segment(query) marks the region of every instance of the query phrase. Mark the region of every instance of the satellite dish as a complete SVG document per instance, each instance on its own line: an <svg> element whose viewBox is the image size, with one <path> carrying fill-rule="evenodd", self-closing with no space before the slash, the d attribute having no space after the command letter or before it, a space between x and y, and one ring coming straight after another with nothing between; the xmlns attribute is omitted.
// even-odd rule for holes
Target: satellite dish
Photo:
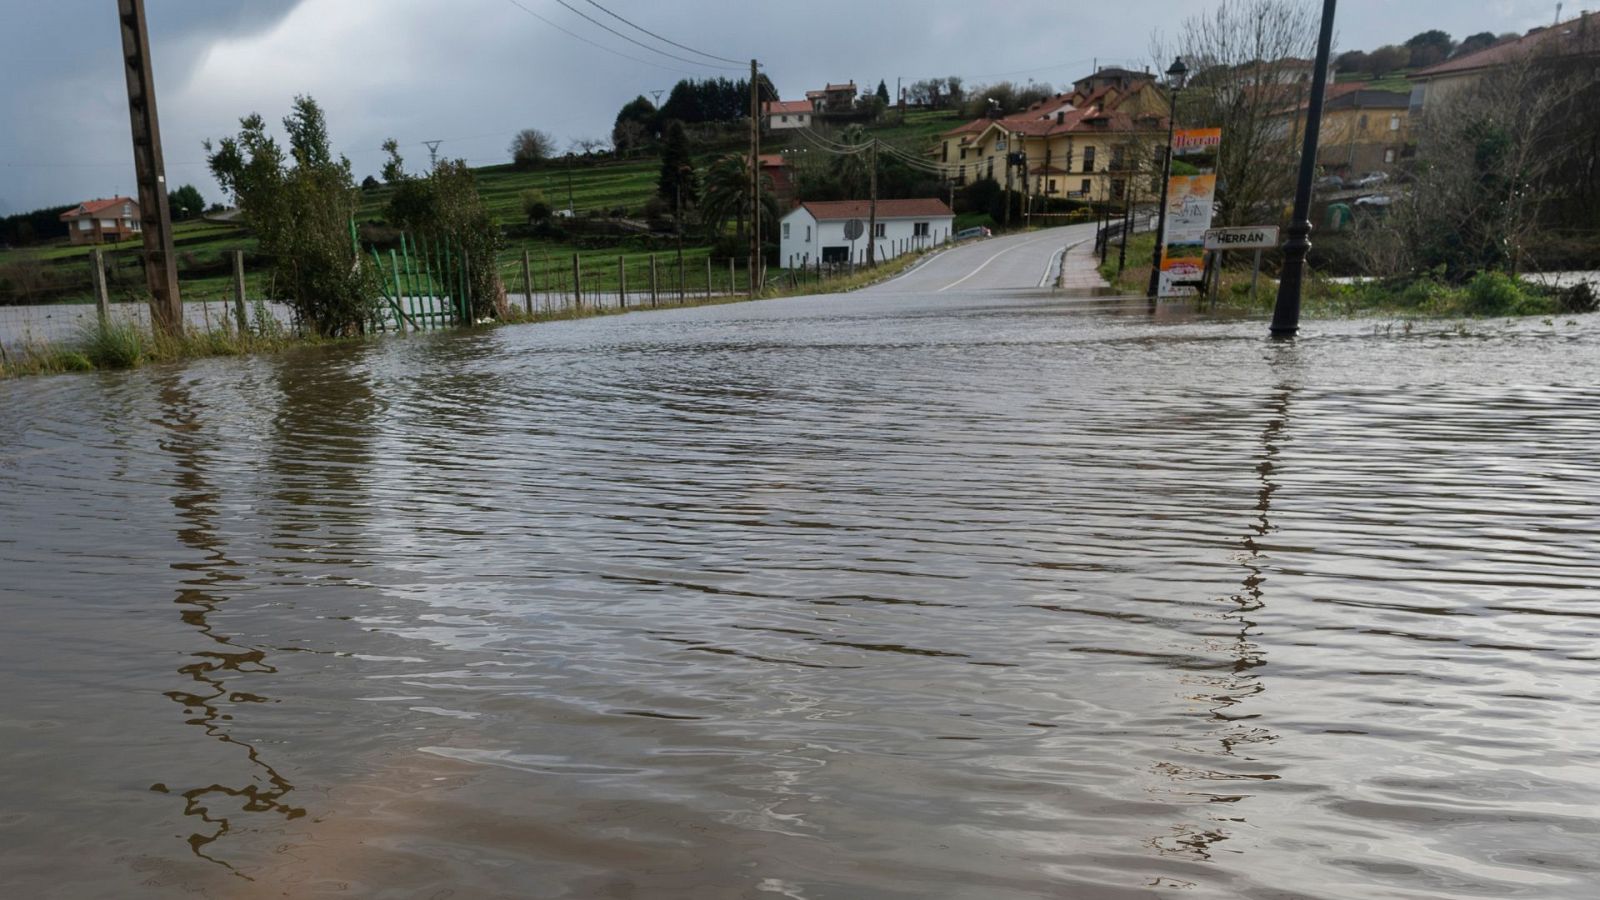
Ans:
<svg viewBox="0 0 1600 900"><path fill-rule="evenodd" d="M859 219L851 219L846 222L844 226L844 234L846 239L853 241L858 239L863 236L865 229L864 223Z"/></svg>

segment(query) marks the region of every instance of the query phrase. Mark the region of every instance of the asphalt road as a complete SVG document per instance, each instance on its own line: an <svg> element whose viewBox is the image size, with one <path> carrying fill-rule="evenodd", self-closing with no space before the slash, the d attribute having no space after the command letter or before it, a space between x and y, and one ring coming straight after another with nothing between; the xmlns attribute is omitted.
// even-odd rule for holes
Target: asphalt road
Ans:
<svg viewBox="0 0 1600 900"><path fill-rule="evenodd" d="M1091 223L1057 228L971 242L940 253L906 274L864 290L873 293L928 293L990 291L1047 288L1055 284L1066 246L1094 239L1095 225Z"/></svg>

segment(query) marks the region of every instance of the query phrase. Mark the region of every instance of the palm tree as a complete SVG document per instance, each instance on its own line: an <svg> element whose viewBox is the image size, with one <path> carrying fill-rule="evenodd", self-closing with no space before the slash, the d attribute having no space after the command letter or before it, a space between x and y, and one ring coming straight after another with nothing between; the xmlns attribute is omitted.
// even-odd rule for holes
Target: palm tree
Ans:
<svg viewBox="0 0 1600 900"><path fill-rule="evenodd" d="M706 172L701 207L702 223L714 234L722 234L730 218L735 220L740 241L745 240L747 216L750 204L750 172L748 155L729 154L714 161ZM763 175L761 179L760 199L762 226L768 235L778 218L778 208L770 177Z"/></svg>

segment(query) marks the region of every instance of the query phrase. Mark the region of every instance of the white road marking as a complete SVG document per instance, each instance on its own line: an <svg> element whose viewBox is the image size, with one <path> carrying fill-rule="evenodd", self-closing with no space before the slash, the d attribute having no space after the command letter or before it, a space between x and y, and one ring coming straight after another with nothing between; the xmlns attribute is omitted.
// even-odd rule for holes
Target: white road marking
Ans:
<svg viewBox="0 0 1600 900"><path fill-rule="evenodd" d="M1045 240L1049 240L1055 237L1054 235L1048 235L1032 241L1019 242L998 252L990 257L983 263L971 272L956 281L934 292L943 292L957 286L975 276L996 259L1014 250Z"/></svg>

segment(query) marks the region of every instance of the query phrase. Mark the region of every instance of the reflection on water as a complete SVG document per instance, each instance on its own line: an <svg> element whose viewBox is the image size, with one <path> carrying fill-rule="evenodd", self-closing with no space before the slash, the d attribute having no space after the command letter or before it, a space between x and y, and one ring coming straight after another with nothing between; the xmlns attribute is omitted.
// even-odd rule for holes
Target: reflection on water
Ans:
<svg viewBox="0 0 1600 900"><path fill-rule="evenodd" d="M1598 875L1600 705L1593 561L1600 552L1596 321L1442 326L1397 336L1358 322L1321 327L1291 346L1265 342L1261 323L1198 320L1166 307L997 293L782 301L420 338L123 374L29 380L0 385L0 641L0 874L22 896L517 896L603 898L1134 897L1172 890L1203 898L1587 897Z"/></svg>
<svg viewBox="0 0 1600 900"><path fill-rule="evenodd" d="M242 813L272 813L291 820L305 815L305 810L285 801L294 788L252 744L236 739L231 732L236 710L274 701L249 690L252 675L276 672L262 648L245 646L209 621L230 599L229 588L246 580L216 529L220 491L208 480L206 453L215 451L202 421L204 413L176 373L163 373L158 388L160 417L153 423L164 431L158 446L174 458L174 483L171 498L180 525L178 540L199 556L170 564L182 576L175 601L182 609L181 620L209 642L176 671L194 686L166 692L166 696L184 708L185 724L200 728L207 737L236 748L251 763L250 782L232 785L213 783L178 790L158 782L155 791L178 793L185 801L183 814L203 822L186 840L196 856L231 868L227 862L210 854L210 846L234 829L230 816Z"/></svg>

